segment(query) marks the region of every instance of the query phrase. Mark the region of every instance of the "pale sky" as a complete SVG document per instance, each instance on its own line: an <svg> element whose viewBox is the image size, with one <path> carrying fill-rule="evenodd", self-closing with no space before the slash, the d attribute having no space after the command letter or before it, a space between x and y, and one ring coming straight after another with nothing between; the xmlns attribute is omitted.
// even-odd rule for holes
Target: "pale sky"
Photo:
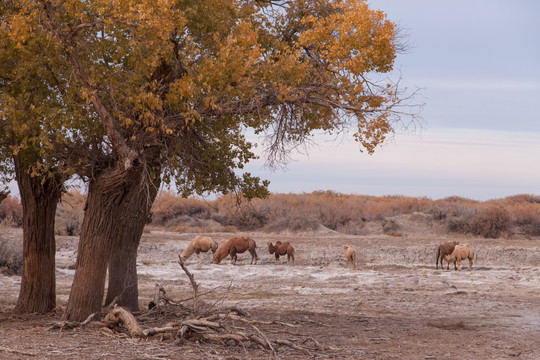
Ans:
<svg viewBox="0 0 540 360"><path fill-rule="evenodd" d="M495 199L522 193L540 195L540 114L540 0L501 0L369 0L370 7L382 10L408 34L411 47L407 53L398 55L395 68L400 71L407 86L423 88L424 109L421 114L424 121L424 128L420 133L397 135L394 141L377 150L373 156L358 152L358 145L348 138L336 142L320 140L319 147L310 149L309 156L296 153L285 171L279 169L273 172L263 167L263 161L252 163L248 168L253 174L271 180L270 191L282 193L298 193L325 190L356 194L422 196L437 199L455 195L477 200Z"/></svg>

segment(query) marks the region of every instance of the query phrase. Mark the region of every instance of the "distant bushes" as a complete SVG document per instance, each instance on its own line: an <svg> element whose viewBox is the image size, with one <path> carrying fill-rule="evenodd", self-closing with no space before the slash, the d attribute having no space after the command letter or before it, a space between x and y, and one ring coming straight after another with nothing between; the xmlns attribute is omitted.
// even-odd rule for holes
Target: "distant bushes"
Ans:
<svg viewBox="0 0 540 360"><path fill-rule="evenodd" d="M6 226L11 226L18 227L22 226L23 221L22 208L20 201L12 196L8 195L0 204L0 224Z"/></svg>
<svg viewBox="0 0 540 360"><path fill-rule="evenodd" d="M167 227L178 225L178 218L186 217L200 219L206 219L210 218L211 208L208 203L197 199L186 199L178 197L169 192L163 192L153 205L152 212L152 224Z"/></svg>
<svg viewBox="0 0 540 360"><path fill-rule="evenodd" d="M67 193L63 194L61 200L58 205L57 208L55 220L55 234L65 236L77 236L80 234L84 213L84 206L86 199L86 195L75 189Z"/></svg>
<svg viewBox="0 0 540 360"><path fill-rule="evenodd" d="M515 234L530 237L540 236L540 196L523 194L500 199L482 202L454 196L438 200L400 196L375 196L344 194L331 191L317 191L312 193L294 194L271 194L267 199L255 199L250 202L240 201L233 195L222 196L212 201L194 198L183 199L170 192L162 192L153 204L151 226L182 232L226 232L249 231L313 231L323 226L331 230L347 234L364 235L374 232L394 236L404 236L398 220L390 219L400 215L420 213L429 215L432 222L440 225L450 232L490 238L507 237ZM65 194L58 206L56 221L56 235L79 235L81 227L86 196L75 190ZM22 226L22 208L17 199L8 196L0 205L0 226Z"/></svg>
<svg viewBox="0 0 540 360"><path fill-rule="evenodd" d="M509 231L511 222L510 221L510 217L507 211L499 207L490 207L477 213L471 220L469 227L469 231L472 235L481 236L485 238L498 238Z"/></svg>
<svg viewBox="0 0 540 360"><path fill-rule="evenodd" d="M0 272L5 275L11 276L12 275L22 275L23 261L23 255L21 249L15 249L13 243L4 240L0 234Z"/></svg>

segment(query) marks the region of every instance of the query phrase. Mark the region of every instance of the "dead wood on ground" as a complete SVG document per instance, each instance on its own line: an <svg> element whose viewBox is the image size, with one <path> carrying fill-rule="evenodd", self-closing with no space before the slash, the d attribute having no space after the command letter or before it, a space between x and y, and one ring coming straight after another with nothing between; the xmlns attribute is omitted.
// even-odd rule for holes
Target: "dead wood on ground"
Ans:
<svg viewBox="0 0 540 360"><path fill-rule="evenodd" d="M135 317L127 310L120 307L116 307L108 313L104 320L104 324L109 328L113 329L117 328L122 325L128 329L129 333L132 338L140 338L145 337L143 330L139 325Z"/></svg>
<svg viewBox="0 0 540 360"><path fill-rule="evenodd" d="M161 327L154 327L143 329L138 323L136 318L127 310L120 308L114 308L104 319L106 327L118 330L121 326L125 327L132 338L149 338L155 335L162 335L177 342L183 340L204 341L222 344L232 343L243 346L250 344L260 347L271 352L275 357L280 347L285 346L312 357L314 352L326 350L314 338L301 338L298 333L291 338L273 338L267 333L275 333L276 326L292 328L296 328L299 326L279 321L263 321L255 320L243 315L246 313L237 307L225 312L218 312L206 317L187 318L176 322L171 322ZM292 335L288 332L284 331L279 334ZM271 329L265 329L264 326L271 326ZM313 345L305 345L312 341Z"/></svg>
<svg viewBox="0 0 540 360"><path fill-rule="evenodd" d="M96 314L97 313L93 313L87 317L83 322L78 322L64 321L56 322L52 323L50 327L46 329L48 331L56 329L65 330L73 329L77 327L81 327L86 325L90 323L95 318Z"/></svg>

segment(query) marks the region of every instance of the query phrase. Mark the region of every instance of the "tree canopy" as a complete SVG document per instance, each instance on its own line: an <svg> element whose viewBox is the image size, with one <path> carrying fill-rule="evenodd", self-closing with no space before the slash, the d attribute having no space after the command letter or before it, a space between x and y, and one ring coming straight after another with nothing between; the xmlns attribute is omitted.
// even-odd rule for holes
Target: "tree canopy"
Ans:
<svg viewBox="0 0 540 360"><path fill-rule="evenodd" d="M302 142L316 130L331 132L353 127L355 137L369 154L394 131L404 114L397 110L408 97L396 83L372 75L391 71L396 53L396 27L383 12L370 9L365 1L248 1L216 0L203 2L170 0L154 1L6 1L2 10L2 79L9 83L2 86L3 121L15 122L14 131L23 135L13 149L15 153L35 140L41 151L62 144L71 150L54 153L72 157L67 167L89 177L101 157L75 150L98 149L107 156L112 151L125 161L147 147L158 147L166 163L166 180L174 180L185 194L215 190L228 192L233 186L259 183L249 176L237 179L233 172L255 156L244 135L247 128L266 135L269 161L283 161L289 149ZM27 135L31 116L37 117L41 129L39 142ZM84 159L72 159L76 153Z"/></svg>

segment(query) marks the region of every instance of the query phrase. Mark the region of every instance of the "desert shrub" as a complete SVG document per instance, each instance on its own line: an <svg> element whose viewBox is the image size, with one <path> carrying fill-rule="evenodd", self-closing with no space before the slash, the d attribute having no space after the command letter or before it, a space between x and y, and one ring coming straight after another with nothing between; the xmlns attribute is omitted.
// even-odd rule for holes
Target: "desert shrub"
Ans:
<svg viewBox="0 0 540 360"><path fill-rule="evenodd" d="M392 220L384 219L382 223L383 232L387 235L392 236L402 236L401 227L400 225L395 222L395 220Z"/></svg>
<svg viewBox="0 0 540 360"><path fill-rule="evenodd" d="M0 236L0 271L5 275L22 275L23 259L22 251L17 251L14 247L10 246L7 241Z"/></svg>
<svg viewBox="0 0 540 360"><path fill-rule="evenodd" d="M349 222L345 224L339 226L336 230L341 233L352 235L365 235L367 234L365 224L365 222L360 219L360 221Z"/></svg>
<svg viewBox="0 0 540 360"><path fill-rule="evenodd" d="M314 217L297 215L298 216L287 217L283 217L272 222L267 225L264 230L267 232L276 232L276 233L284 231L300 232L301 231L314 231L320 228L320 224Z"/></svg>
<svg viewBox="0 0 540 360"><path fill-rule="evenodd" d="M86 195L73 188L72 190L64 194L63 195L61 200L58 205L55 220L55 235L72 236L77 236L80 234L84 213L84 206L86 199Z"/></svg>
<svg viewBox="0 0 540 360"><path fill-rule="evenodd" d="M447 210L439 206L434 206L427 211L427 213L431 214L432 218L435 220L440 220L438 221L444 220L447 218L448 214L447 215Z"/></svg>
<svg viewBox="0 0 540 360"><path fill-rule="evenodd" d="M18 227L22 226L23 220L23 216L22 205L18 199L8 195L0 204L0 224L7 226L14 226Z"/></svg>
<svg viewBox="0 0 540 360"><path fill-rule="evenodd" d="M435 201L427 198L417 198L402 196L386 196L380 197L363 195L343 194L332 191L316 191L311 193L295 194L271 194L267 199L254 199L248 202L233 195L220 196L215 200L208 202L198 199L182 199L171 193L165 193L158 198L153 208L155 226L166 226L181 229L190 229L204 231L225 227L232 229L276 231L280 228L293 231L309 230L321 224L333 230L349 234L366 234L366 223L370 221L383 221L390 217L418 212L431 215L433 219L445 223L448 231L474 234L478 236L492 236L502 227L507 226L506 230L500 230L500 234L510 230L510 226L519 226L521 232L535 237L540 231L540 197L532 195L520 195L484 202L453 196ZM500 223L492 228L488 226L489 221L481 216L492 216L484 212L489 208L502 208L508 212L511 222L507 225ZM396 236L402 235L401 229L387 220L383 229L384 233ZM193 219L203 219L207 221L194 222Z"/></svg>
<svg viewBox="0 0 540 360"><path fill-rule="evenodd" d="M502 200L500 206L508 210L513 223L525 236L540 236L540 197L531 195L517 195Z"/></svg>
<svg viewBox="0 0 540 360"><path fill-rule="evenodd" d="M470 226L472 219L476 216L477 212L476 208L469 207L459 204L453 203L449 203L447 209L447 216L446 225L449 232L461 233L465 234L470 232Z"/></svg>
<svg viewBox="0 0 540 360"><path fill-rule="evenodd" d="M449 232L462 233L464 234L469 232L469 222L470 220L460 217L454 217L456 218L449 219L447 222L447 229Z"/></svg>
<svg viewBox="0 0 540 360"><path fill-rule="evenodd" d="M202 226L197 226L181 225L171 228L171 231L182 233L204 233L213 232L232 233L239 232L234 226L208 226L206 223Z"/></svg>
<svg viewBox="0 0 540 360"><path fill-rule="evenodd" d="M241 230L253 230L257 229L262 228L267 224L268 220L268 215L263 211L261 211L252 206L247 206L236 211L231 213L226 216L226 225L233 226Z"/></svg>
<svg viewBox="0 0 540 360"><path fill-rule="evenodd" d="M486 209L479 211L471 220L469 227L469 232L477 236L481 236L485 238L499 238L504 233L508 231L511 223L509 214L505 209L498 207L490 207Z"/></svg>
<svg viewBox="0 0 540 360"><path fill-rule="evenodd" d="M159 225L166 226L172 220L179 217L184 216L200 218L210 218L212 210L209 204L202 200L194 198L185 198L179 197L170 192L165 192L159 196L154 203L152 209L152 223L155 225Z"/></svg>
<svg viewBox="0 0 540 360"><path fill-rule="evenodd" d="M269 213L267 204L264 199L254 199L248 202L247 200L238 198L234 195L225 195L212 202L212 207L214 211L212 218L224 226L228 226L243 230L253 230L263 228L268 222L272 215Z"/></svg>

